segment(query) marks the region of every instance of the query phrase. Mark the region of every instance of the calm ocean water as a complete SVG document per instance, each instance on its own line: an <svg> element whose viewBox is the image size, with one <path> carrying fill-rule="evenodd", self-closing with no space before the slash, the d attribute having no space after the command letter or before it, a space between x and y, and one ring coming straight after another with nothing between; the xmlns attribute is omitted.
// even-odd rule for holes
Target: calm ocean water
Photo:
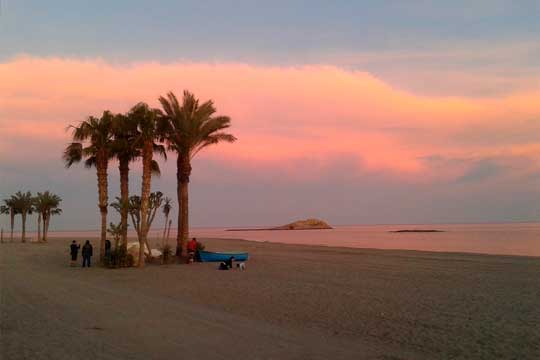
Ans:
<svg viewBox="0 0 540 360"><path fill-rule="evenodd" d="M510 224L455 224L433 225L379 225L339 226L331 230L273 231L227 231L223 228L192 228L191 236L201 237L224 238L238 238L257 241L263 241L294 244L318 245L361 248L398 249L452 252L466 252L492 254L540 256L540 223L514 223ZM98 231L71 231L69 232L51 232L49 237L86 237L93 238L98 237ZM401 229L435 229L445 231L438 233L393 233L389 231ZM160 229L155 229L150 232L149 239L158 239L161 233ZM171 245L175 235L171 229Z"/></svg>

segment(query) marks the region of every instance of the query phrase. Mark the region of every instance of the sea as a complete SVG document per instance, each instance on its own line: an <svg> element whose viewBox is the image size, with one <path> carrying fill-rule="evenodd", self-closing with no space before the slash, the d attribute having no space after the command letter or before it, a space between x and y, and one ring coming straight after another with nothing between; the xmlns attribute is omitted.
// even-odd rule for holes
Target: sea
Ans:
<svg viewBox="0 0 540 360"><path fill-rule="evenodd" d="M225 228L192 228L189 235L200 238L241 239L263 242L357 248L395 249L446 252L479 253L503 255L540 256L540 223L499 223L497 224L454 224L382 225L363 225L337 226L333 229L327 230L287 230L229 231ZM95 238L99 237L99 231L51 231L48 237L77 238ZM149 235L149 240L155 244L161 237L162 229L152 229ZM397 230L438 230L441 232L407 233L396 233ZM171 229L170 245L174 243L176 231Z"/></svg>

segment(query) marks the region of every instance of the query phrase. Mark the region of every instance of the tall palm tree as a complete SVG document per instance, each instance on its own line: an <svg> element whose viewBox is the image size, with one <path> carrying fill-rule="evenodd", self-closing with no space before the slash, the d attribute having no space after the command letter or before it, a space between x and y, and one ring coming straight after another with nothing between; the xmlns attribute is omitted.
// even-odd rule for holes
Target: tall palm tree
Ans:
<svg viewBox="0 0 540 360"><path fill-rule="evenodd" d="M45 242L47 241L47 237L50 221L52 215L60 214L62 210L59 207L59 205L62 200L58 195L53 194L48 191L46 191L43 193L38 192L36 197L34 199L34 208L38 215L38 240ZM43 219L43 232L41 235L41 222Z"/></svg>
<svg viewBox="0 0 540 360"><path fill-rule="evenodd" d="M120 114L115 116L113 123L113 139L112 150L114 155L118 160L119 164L120 182L120 202L121 206L119 209L121 219L120 223L122 246L125 251L127 251L128 215L129 187L129 167L130 163L140 156L141 152L136 143L138 132L136 119L131 116L127 116Z"/></svg>
<svg viewBox="0 0 540 360"><path fill-rule="evenodd" d="M171 201L172 203L172 199L168 197L165 197L163 206L162 211L165 216L165 225L163 231L162 242L166 241L165 240L166 233L167 229L167 225L169 222L169 218L170 212L172 208Z"/></svg>
<svg viewBox="0 0 540 360"><path fill-rule="evenodd" d="M184 91L182 103L181 105L174 93L170 92L164 97L159 98L165 115L162 123L164 136L169 150L177 152L177 194L179 206L177 245L177 255L186 254L187 239L189 235L188 200L188 186L192 169L191 161L197 153L208 146L222 142L233 142L237 139L232 135L223 131L230 127L231 119L226 116L215 116L216 109L212 100L200 104L198 99L188 91Z"/></svg>
<svg viewBox="0 0 540 360"><path fill-rule="evenodd" d="M147 242L147 237L150 226L148 220L149 206L151 187L151 181L152 173L155 172L155 162L152 157L155 151L162 153L165 157L165 150L163 146L155 144L161 138L159 130L161 127L158 125L161 119L159 110L150 108L147 103L139 103L132 108L127 116L136 120L138 127L138 134L136 143L140 146L141 152L143 169L141 191L141 206L140 210L141 222L139 241L140 246L139 261L138 267L144 267L145 263L144 258L144 247Z"/></svg>
<svg viewBox="0 0 540 360"><path fill-rule="evenodd" d="M108 165L109 161L112 156L112 143L113 135L112 128L114 115L108 111L104 111L100 118L91 116L77 126L71 126L67 128L72 130L72 137L74 142L68 145L64 151L63 157L66 167L70 167L75 163L77 163L85 159L84 164L87 168L95 167L97 172L99 200L98 205L101 216L101 221L100 262L103 263L105 254L105 247L107 224L108 190Z"/></svg>
<svg viewBox="0 0 540 360"><path fill-rule="evenodd" d="M12 197L11 198L5 199L3 200L5 205L0 206L0 213L3 214L9 214L10 218L10 241L13 242L14 222L15 221L16 209L14 201Z"/></svg>
<svg viewBox="0 0 540 360"><path fill-rule="evenodd" d="M21 216L22 221L21 242L26 242L26 219L28 214L32 214L33 204L34 204L32 194L28 191L25 193L18 191L12 198L14 202L16 210Z"/></svg>

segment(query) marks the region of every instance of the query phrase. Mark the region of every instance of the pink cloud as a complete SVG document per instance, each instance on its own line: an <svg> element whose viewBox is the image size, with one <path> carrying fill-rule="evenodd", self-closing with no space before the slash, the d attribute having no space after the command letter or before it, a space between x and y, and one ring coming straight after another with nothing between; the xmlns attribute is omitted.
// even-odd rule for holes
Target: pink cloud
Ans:
<svg viewBox="0 0 540 360"><path fill-rule="evenodd" d="M1 160L23 140L31 152L48 145L54 150L38 155L48 159L59 158L59 151L70 138L64 129L92 114L99 115L102 110L125 111L137 101L146 101L157 107L157 97L171 90L180 95L183 89L189 89L202 99L214 99L220 113L230 115L233 120L232 132L240 139L235 145L224 145L205 153L202 157L230 163L249 170L279 169L290 176L297 177L317 176L336 160L345 156L357 160L351 163L351 173L384 172L413 181L427 181L431 179L457 177L466 171L464 164L452 165L437 174L424 158L434 155L450 158L485 158L506 154L540 160L540 149L533 138L524 139L520 134L528 134L540 119L540 90L492 98L440 97L420 96L396 89L368 73L347 71L332 66L270 67L231 63L141 63L114 65L98 60L20 57L0 64L0 100ZM517 132L515 139L503 143L490 141L491 133L510 131ZM309 171L297 166L302 160L310 163ZM26 156L24 151L18 151L16 156ZM462 138L473 139L466 142Z"/></svg>

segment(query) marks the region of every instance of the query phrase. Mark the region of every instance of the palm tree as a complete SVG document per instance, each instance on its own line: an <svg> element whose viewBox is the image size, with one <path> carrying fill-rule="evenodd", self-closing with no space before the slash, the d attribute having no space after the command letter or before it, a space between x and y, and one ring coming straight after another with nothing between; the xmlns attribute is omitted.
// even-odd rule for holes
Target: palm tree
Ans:
<svg viewBox="0 0 540 360"><path fill-rule="evenodd" d="M27 215L32 213L33 207L33 199L32 194L28 191L25 193L18 191L12 198L14 202L16 210L21 216L22 221L21 242L25 243L26 239L26 221Z"/></svg>
<svg viewBox="0 0 540 360"><path fill-rule="evenodd" d="M159 127L160 117L160 111L149 107L146 103L139 103L130 110L128 116L134 119L138 126L138 133L136 143L140 146L141 152L143 169L141 191L141 206L140 211L141 217L141 221L139 241L140 245L139 262L138 267L144 267L144 246L147 242L147 236L150 227L148 221L150 193L151 191L151 179L152 175L155 171L155 162L153 159L154 152L162 153L165 157L165 151L164 147L160 145L156 145L156 141L160 139Z"/></svg>
<svg viewBox="0 0 540 360"><path fill-rule="evenodd" d="M187 239L189 235L188 202L188 186L192 169L191 161L197 153L208 146L222 142L233 142L237 139L232 135L222 131L230 127L230 118L226 116L215 116L216 108L211 100L200 104L198 99L190 92L184 91L182 104L180 104L174 93L169 92L166 97L160 97L159 99L164 111L163 133L169 150L177 152L177 194L179 206L177 245L177 255L186 254Z"/></svg>
<svg viewBox="0 0 540 360"><path fill-rule="evenodd" d="M165 197L163 206L162 210L164 215L165 215L165 225L163 231L162 242L166 241L165 240L166 233L167 229L167 225L169 222L169 215L172 208L171 201L172 203L172 199L168 197Z"/></svg>
<svg viewBox="0 0 540 360"><path fill-rule="evenodd" d="M114 117L113 126L113 132L114 140L112 146L113 155L119 160L120 186L120 204L124 204L119 210L121 219L120 223L122 244L123 249L127 251L128 214L129 188L129 164L140 156L141 151L137 146L136 140L138 133L136 119L130 116L118 115Z"/></svg>
<svg viewBox="0 0 540 360"><path fill-rule="evenodd" d="M62 210L58 207L62 199L58 196L47 191L43 193L38 192L37 196L34 199L34 208L38 215L38 240L46 242L50 221L52 215L60 214ZM43 219L43 233L41 236L41 222Z"/></svg>
<svg viewBox="0 0 540 360"><path fill-rule="evenodd" d="M107 231L113 238L115 242L115 251L117 251L119 247L119 243L120 239L123 235L123 223L115 224L111 222L109 225L109 229Z"/></svg>
<svg viewBox="0 0 540 360"><path fill-rule="evenodd" d="M0 213L3 214L9 214L10 216L10 241L13 242L14 222L16 213L16 209L14 201L12 197L11 198L5 199L3 200L5 205L0 206Z"/></svg>
<svg viewBox="0 0 540 360"><path fill-rule="evenodd" d="M84 165L88 168L95 167L97 172L99 200L98 205L101 216L100 262L103 263L105 254L105 247L107 224L108 190L108 165L109 161L112 156L112 141L113 135L112 128L114 115L108 111L104 111L100 118L90 116L87 120L83 121L77 126L71 126L67 128L72 130L72 134L73 142L67 146L64 152L63 157L66 167L70 167L75 163L77 163L85 159Z"/></svg>

